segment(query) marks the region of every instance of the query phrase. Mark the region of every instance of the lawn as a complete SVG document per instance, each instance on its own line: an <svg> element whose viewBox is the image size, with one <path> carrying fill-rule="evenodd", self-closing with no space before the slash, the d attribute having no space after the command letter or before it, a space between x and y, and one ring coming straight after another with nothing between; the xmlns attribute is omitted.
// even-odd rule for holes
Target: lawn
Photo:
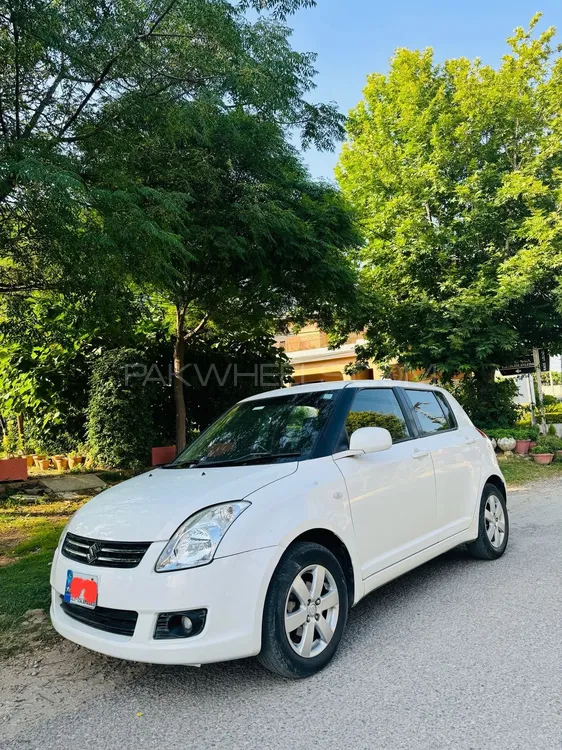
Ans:
<svg viewBox="0 0 562 750"><path fill-rule="evenodd" d="M503 458L499 456L498 461L508 485L514 485L554 477L558 477L562 478L562 461L556 461L547 466L536 464L533 460L514 457Z"/></svg>
<svg viewBox="0 0 562 750"><path fill-rule="evenodd" d="M8 489L0 498L0 655L21 647L27 643L47 638L53 633L48 625L29 629L22 628L22 617L28 610L41 609L48 613L50 597L49 577L51 561L62 531L72 514L92 496L85 494L70 500L64 500L54 496L25 497L22 492ZM110 485L124 479L122 473L116 472L97 473Z"/></svg>

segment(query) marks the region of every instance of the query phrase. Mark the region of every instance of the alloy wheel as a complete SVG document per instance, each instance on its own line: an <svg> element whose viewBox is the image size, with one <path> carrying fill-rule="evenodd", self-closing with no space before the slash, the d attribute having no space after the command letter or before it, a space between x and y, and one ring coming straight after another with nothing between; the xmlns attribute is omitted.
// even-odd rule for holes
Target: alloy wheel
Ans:
<svg viewBox="0 0 562 750"><path fill-rule="evenodd" d="M489 540L493 547L497 549L501 547L503 543L505 535L506 525L504 510L500 500L496 495L492 494L487 498L485 509L485 520L486 532Z"/></svg>
<svg viewBox="0 0 562 750"><path fill-rule="evenodd" d="M305 658L313 658L322 652L330 642L337 626L339 615L339 594L334 578L328 569L320 565L311 565L299 571L292 584L285 604L285 629L290 645L296 653Z"/></svg>

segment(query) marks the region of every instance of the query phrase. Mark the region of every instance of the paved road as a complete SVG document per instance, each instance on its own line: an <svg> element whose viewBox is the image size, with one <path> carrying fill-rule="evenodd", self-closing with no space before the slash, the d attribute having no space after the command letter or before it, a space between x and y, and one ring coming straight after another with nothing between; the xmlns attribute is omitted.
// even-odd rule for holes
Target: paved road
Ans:
<svg viewBox="0 0 562 750"><path fill-rule="evenodd" d="M562 482L552 480L511 494L512 539L507 554L499 561L491 563L470 560L463 551L454 551L374 593L353 610L346 637L332 666L311 680L293 683L272 677L251 660L196 669L125 665L108 660L112 674L94 672L99 658L71 651L65 685L68 700L57 701L57 708L29 725L18 723L17 734L1 746L9 748L85 748L89 750L195 748L311 750L317 748L440 750L447 748L458 750L562 750L561 698L562 694ZM90 668L99 688L93 696L88 689ZM81 665L76 683L72 683L73 660ZM61 687L52 679L53 692Z"/></svg>

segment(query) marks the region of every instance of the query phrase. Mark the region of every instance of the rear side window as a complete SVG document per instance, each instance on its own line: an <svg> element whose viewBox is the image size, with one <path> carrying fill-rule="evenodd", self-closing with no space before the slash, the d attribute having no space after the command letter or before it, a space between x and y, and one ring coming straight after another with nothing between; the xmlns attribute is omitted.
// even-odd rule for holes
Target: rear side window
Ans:
<svg viewBox="0 0 562 750"><path fill-rule="evenodd" d="M430 434L454 428L456 425L451 410L439 393L432 391L426 391L415 389L407 389L406 392L407 397L412 407L423 434Z"/></svg>
<svg viewBox="0 0 562 750"><path fill-rule="evenodd" d="M446 419L448 424L448 429L452 429L457 427L457 423L452 410L449 403L447 399L443 394L439 392L435 392L435 395L439 402L443 410Z"/></svg>
<svg viewBox="0 0 562 750"><path fill-rule="evenodd" d="M390 433L394 442L411 437L402 410L394 393L391 389L382 388L360 389L355 396L346 423L348 437L356 430L364 427L379 427L387 429Z"/></svg>

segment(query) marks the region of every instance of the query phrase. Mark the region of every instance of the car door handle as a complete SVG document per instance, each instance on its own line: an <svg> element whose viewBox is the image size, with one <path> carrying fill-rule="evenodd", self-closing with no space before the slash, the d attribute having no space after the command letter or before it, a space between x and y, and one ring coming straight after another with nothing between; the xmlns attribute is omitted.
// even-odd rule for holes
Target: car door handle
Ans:
<svg viewBox="0 0 562 750"><path fill-rule="evenodd" d="M411 456L415 459L421 459L426 457L430 455L429 451L420 450L416 450Z"/></svg>
<svg viewBox="0 0 562 750"><path fill-rule="evenodd" d="M465 440L465 443L469 445L472 444L476 443L476 438L467 437Z"/></svg>

